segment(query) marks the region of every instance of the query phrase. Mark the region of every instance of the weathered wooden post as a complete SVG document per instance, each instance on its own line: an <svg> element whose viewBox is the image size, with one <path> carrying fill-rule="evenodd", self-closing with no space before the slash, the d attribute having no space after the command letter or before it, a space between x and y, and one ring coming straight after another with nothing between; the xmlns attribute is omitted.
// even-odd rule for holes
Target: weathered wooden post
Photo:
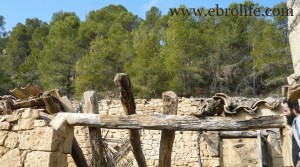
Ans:
<svg viewBox="0 0 300 167"><path fill-rule="evenodd" d="M106 163L104 153L104 147L102 138L101 133L101 129L97 127L88 127L89 131L89 132L91 147L92 156L91 167L106 167ZM98 99L95 91L89 91L84 93L84 104L83 109L84 113L91 114L99 114L99 112Z"/></svg>
<svg viewBox="0 0 300 167"><path fill-rule="evenodd" d="M127 116L128 115L136 114L136 109L135 100L132 91L132 87L130 79L128 75L123 73L119 73L115 75L114 81L115 85L119 87L121 96L121 102L125 112ZM139 130L134 129L130 129L132 130L129 130L130 142L132 146L134 156L137 162L139 167L146 167L146 163L144 155L142 150L141 145Z"/></svg>
<svg viewBox="0 0 300 167"><path fill-rule="evenodd" d="M72 151L71 155L76 165L76 166L80 167L78 166L83 167L88 167L88 165L81 149L75 137L73 137L72 147Z"/></svg>
<svg viewBox="0 0 300 167"><path fill-rule="evenodd" d="M261 130L257 130L257 141L258 145L259 157L259 167L266 167L268 166L268 162L267 157L269 157L265 154L267 154L266 148L266 144L264 140L264 137Z"/></svg>
<svg viewBox="0 0 300 167"><path fill-rule="evenodd" d="M171 157L173 144L175 137L175 131L171 130L162 130L160 145L159 156L159 166L162 167L171 167ZM162 94L163 102L163 114L170 115L176 115L177 113L178 103L178 99L177 95L173 92L171 91L167 91Z"/></svg>

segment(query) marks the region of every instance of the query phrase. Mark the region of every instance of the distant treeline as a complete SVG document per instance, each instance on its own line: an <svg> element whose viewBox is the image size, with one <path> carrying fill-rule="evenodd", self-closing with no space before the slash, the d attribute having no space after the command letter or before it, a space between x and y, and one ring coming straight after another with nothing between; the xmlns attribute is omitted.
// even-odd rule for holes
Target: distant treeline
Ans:
<svg viewBox="0 0 300 167"><path fill-rule="evenodd" d="M144 98L155 97L160 97L163 91L172 90L181 96L210 96L217 92L223 92L233 96L257 96L278 95L282 85L286 83L286 77L292 73L292 63L288 40L287 17L283 16L274 17L236 16L179 16L163 15L158 8L153 7L147 12L144 20L133 14L121 5L110 5L95 11L91 11L87 16L85 21L81 21L76 13L62 12L54 13L50 23L43 22L37 18L27 19L25 24L19 23L9 32L5 32L5 17L0 16L0 31L1 35L0 42L0 95L7 94L11 88L23 86L30 82L40 85L46 90L57 88L65 95L80 98L83 92L89 90L96 90L102 97L116 91L113 79L116 73L127 73L131 78L135 96ZM280 3L273 8L286 8L286 3ZM260 8L262 12L265 8L258 4L254 4L256 8ZM245 1L243 5L252 5L252 1ZM240 4L232 3L229 7L234 8ZM186 8L182 4L181 8Z"/></svg>

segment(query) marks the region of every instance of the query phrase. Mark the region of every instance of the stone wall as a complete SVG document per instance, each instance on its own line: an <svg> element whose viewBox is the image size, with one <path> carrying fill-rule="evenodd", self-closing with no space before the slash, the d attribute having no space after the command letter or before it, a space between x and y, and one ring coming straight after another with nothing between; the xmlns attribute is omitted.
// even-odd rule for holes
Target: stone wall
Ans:
<svg viewBox="0 0 300 167"><path fill-rule="evenodd" d="M0 117L0 164L5 164L10 167L21 166L49 166L51 167L62 166L76 167L71 156L70 157L73 136L75 136L89 164L91 159L91 154L88 131L86 127L68 127L62 131L55 131L49 124L52 116L47 115L44 109L20 109L15 111L12 115ZM219 132L202 132L200 143L200 152L202 163L204 167L217 166L252 166L258 164L258 147L256 138L240 138L230 139L220 137ZM199 132L183 131L176 131L172 155L172 167L199 167L197 147L197 143ZM268 151L268 159L269 166L290 166L291 164L288 155L284 160L282 152L290 152L290 147L289 139L281 140L279 129L269 129L264 131L267 135L266 140ZM159 150L161 131L153 130L140 130L142 146L143 151L147 162L147 166L152 167L158 166ZM128 140L128 131L120 129L101 129L106 146L107 151L117 154ZM138 114L150 115L162 113L162 99L156 99L148 100L140 99L136 100ZM118 98L115 100L101 100L99 103L100 114L123 115L123 109ZM187 115L198 110L200 99L194 98L179 98L178 115ZM129 146L128 152L123 150L123 158L119 161L126 166L137 166ZM285 130L284 134L287 136L289 132ZM282 145L286 146L283 149Z"/></svg>
<svg viewBox="0 0 300 167"><path fill-rule="evenodd" d="M258 160L258 147L256 138L242 138L232 139L220 138L217 132L203 132L201 136L200 153L203 166L207 167L220 166L257 166ZM192 131L176 131L175 141L174 142L172 156L172 167L199 167L199 162L197 156L197 144L198 132ZM143 151L147 162L147 166L152 167L158 166L159 148L160 139L161 135L161 131L151 130L140 130ZM279 129L270 129L265 131L265 132L269 134L266 138L268 145L269 165L274 167L289 166L288 162L284 164L281 148L281 141ZM136 99L137 113L146 115L161 114L162 112L162 99L156 99L148 100L142 99ZM118 146L120 141L128 138L128 134L127 130L106 129L102 129L102 134L107 144L112 147ZM123 109L119 99L114 100L101 100L99 103L100 114L123 115ZM192 112L197 112L199 105L199 99L195 98L179 98L178 115L188 115ZM74 133L81 146L86 157L89 161L91 159L87 129L84 127L76 127ZM137 165L131 153L126 156L126 158L133 160L133 165L129 165L136 167ZM69 160L69 167L74 167L71 157Z"/></svg>
<svg viewBox="0 0 300 167"><path fill-rule="evenodd" d="M49 126L49 122L48 115L44 113L44 110L34 109L19 109L14 111L12 115L0 117L0 162L1 166L10 167L35 167L39 166L44 167L67 167L67 154L71 153L72 144L73 136L73 128L69 127L63 132L56 132L53 128Z"/></svg>

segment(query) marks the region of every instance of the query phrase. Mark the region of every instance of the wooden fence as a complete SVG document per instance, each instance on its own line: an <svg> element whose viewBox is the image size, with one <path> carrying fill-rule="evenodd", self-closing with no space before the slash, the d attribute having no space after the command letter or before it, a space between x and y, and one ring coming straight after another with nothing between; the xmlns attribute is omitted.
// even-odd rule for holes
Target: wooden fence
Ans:
<svg viewBox="0 0 300 167"><path fill-rule="evenodd" d="M256 134L244 132L240 132L240 134L225 132L225 131L240 131L257 129L274 128L284 128L286 124L286 120L283 116L279 115L262 116L255 118L244 120L238 120L234 118L213 116L208 117L180 116L176 115L177 111L178 102L176 94L170 91L163 93L163 115L137 115L135 111L136 107L131 85L130 78L125 74L120 73L115 76L114 83L119 87L121 94L120 99L126 115L99 115L98 99L94 91L84 93L84 104L83 109L84 113L59 113L51 120L51 126L57 130L63 130L67 126L88 126L89 130L92 153L92 159L91 166L96 167L106 167L106 160L103 152L104 148L100 128L123 129L128 129L130 142L133 149L133 154L139 167L146 167L145 157L142 150L141 145L139 129L162 130L161 137L159 155L159 167L171 167L171 154L175 135L175 131L224 131L224 132L219 134L226 137L230 136L232 137L236 136L257 137L260 148L260 166L266 166L266 158L264 155L265 150L264 135L258 130ZM87 164L78 145L73 146L72 156L77 166L85 167Z"/></svg>

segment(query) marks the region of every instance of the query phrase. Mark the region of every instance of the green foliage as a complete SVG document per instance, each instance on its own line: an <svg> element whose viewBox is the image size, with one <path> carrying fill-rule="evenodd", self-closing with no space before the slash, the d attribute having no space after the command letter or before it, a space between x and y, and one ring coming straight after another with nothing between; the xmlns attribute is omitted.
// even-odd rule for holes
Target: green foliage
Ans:
<svg viewBox="0 0 300 167"><path fill-rule="evenodd" d="M7 52L10 57L10 68L14 75L18 74L17 73L18 67L25 61L28 56L30 52L28 40L29 42L30 38L27 33L27 29L26 26L20 23L18 23L16 27L13 30L10 35L10 38L6 48L7 50Z"/></svg>
<svg viewBox="0 0 300 167"><path fill-rule="evenodd" d="M167 82L168 75L165 68L164 58L159 54L161 47L160 42L161 36L158 32L163 28L158 25L158 23L161 17L161 13L158 8L152 6L151 10L146 13L146 20L140 24L139 28L133 32L133 45L135 52L135 57L131 60L128 61L125 67L125 71L131 76L134 87L135 94L139 97L156 97L161 96L161 93L167 89Z"/></svg>
<svg viewBox="0 0 300 167"><path fill-rule="evenodd" d="M165 32L163 37L164 44L162 48L161 55L164 59L166 64L166 70L170 78L167 82L169 89L173 90L177 92L181 95L187 96L191 94L193 87L201 86L204 82L202 77L204 71L203 60L205 55L203 53L203 45L200 44L203 43L201 36L202 36L200 29L197 28L197 23L192 16L182 16L178 16L170 18L168 23L169 27Z"/></svg>
<svg viewBox="0 0 300 167"><path fill-rule="evenodd" d="M9 90L13 88L14 84L12 83L11 76L11 71L9 69L9 56L7 55L5 50L1 53L0 54L0 86L0 95L7 94L9 94Z"/></svg>
<svg viewBox="0 0 300 167"><path fill-rule="evenodd" d="M57 88L64 94L80 98L83 92L92 89L104 96L110 91L116 90L112 79L116 73L126 72L131 78L136 97L160 97L162 92L172 90L181 96L210 96L217 92L222 92L232 95L255 96L276 93L286 81L285 77L292 73L292 64L288 41L287 18L282 16L277 17L231 16L178 16L162 15L160 10L153 6L146 14L146 19L144 20L131 13L124 7L120 5L110 5L98 10L92 11L88 14L85 21L81 22L75 13L61 12L54 13L51 22L48 24L38 19L27 19L25 24L18 23L9 35L5 37L4 17L0 16L0 49L4 51L0 56L0 94L7 93L8 89L14 86L23 86L29 82L41 84L45 90ZM286 3L279 3L273 7L280 8L286 8ZM246 0L243 5L250 5L254 2ZM238 7L238 3L231 3L230 8ZM267 9L259 4L254 4L256 8Z"/></svg>
<svg viewBox="0 0 300 167"><path fill-rule="evenodd" d="M18 77L23 86L30 82L39 85L41 85L40 76L40 72L38 69L37 71L38 65L42 59L43 55L44 44L46 40L47 36L49 32L48 24L40 22L40 24L33 30L32 34L32 38L29 42L30 50L31 48L30 54L26 60L19 67L19 73Z"/></svg>
<svg viewBox="0 0 300 167"><path fill-rule="evenodd" d="M131 51L131 37L130 33L120 24L116 22L110 28L107 34L107 37L97 37L91 44L91 48L89 53L81 60L76 64L76 70L78 74L78 78L75 82L76 86L76 92L78 96L81 96L84 91L91 89L101 92L113 89L115 87L113 83L113 78L116 73L124 72L123 71L124 64L126 59L130 59L132 54Z"/></svg>
<svg viewBox="0 0 300 167"><path fill-rule="evenodd" d="M64 13L60 12L53 15L52 21L49 27L49 33L46 40L44 44L41 58L41 62L37 65L41 75L41 81L43 88L47 90L56 88L60 90L63 94L70 96L74 93L73 83L75 78L75 64L82 56L82 49L78 47L78 43L76 39L78 30L80 25L80 21L78 17L73 13Z"/></svg>

